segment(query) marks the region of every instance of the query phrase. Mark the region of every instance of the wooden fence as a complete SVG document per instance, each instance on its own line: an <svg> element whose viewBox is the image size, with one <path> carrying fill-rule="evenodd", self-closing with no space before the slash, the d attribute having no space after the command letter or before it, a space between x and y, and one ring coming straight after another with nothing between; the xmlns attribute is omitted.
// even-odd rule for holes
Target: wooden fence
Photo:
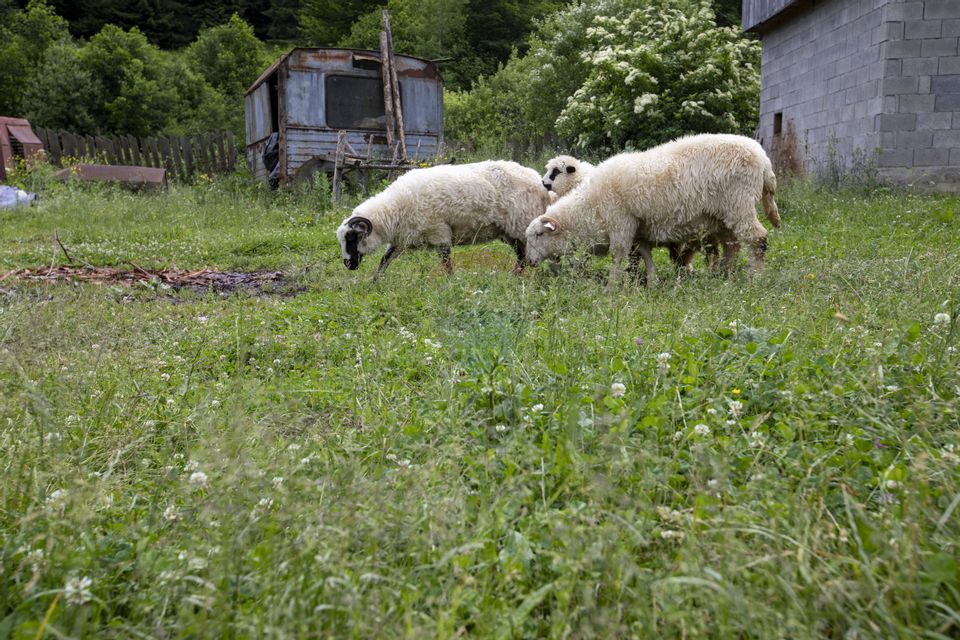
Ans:
<svg viewBox="0 0 960 640"><path fill-rule="evenodd" d="M171 179L189 180L199 174L220 174L234 171L237 160L237 152L233 133L228 131L187 136L173 136L138 138L131 136L84 136L66 132L57 132L35 127L36 136L42 141L50 162L61 167L65 158L84 159L111 165L146 166L166 169Z"/></svg>

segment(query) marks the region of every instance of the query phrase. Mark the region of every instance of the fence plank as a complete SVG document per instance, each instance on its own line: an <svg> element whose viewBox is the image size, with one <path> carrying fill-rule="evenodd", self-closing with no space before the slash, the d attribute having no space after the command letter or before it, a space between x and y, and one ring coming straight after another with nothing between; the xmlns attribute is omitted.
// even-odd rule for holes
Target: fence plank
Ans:
<svg viewBox="0 0 960 640"><path fill-rule="evenodd" d="M185 171L182 162L182 156L180 146L180 139L177 137L170 137L170 145L177 176L181 180L185 178Z"/></svg>
<svg viewBox="0 0 960 640"><path fill-rule="evenodd" d="M194 137L194 145L197 158L196 159L198 167L198 172L209 173L208 166L208 161L206 149L203 143L203 138L201 134Z"/></svg>
<svg viewBox="0 0 960 640"><path fill-rule="evenodd" d="M225 147L224 132L221 131L216 134L219 158L219 168L221 172L225 173L229 171L228 160Z"/></svg>
<svg viewBox="0 0 960 640"><path fill-rule="evenodd" d="M195 169L191 144L189 138L183 135L180 139L183 153L185 176L188 180L193 177Z"/></svg>
<svg viewBox="0 0 960 640"><path fill-rule="evenodd" d="M162 166L166 169L171 178L176 178L176 170L173 161L173 157L170 148L169 139L165 137L158 137L158 144L163 161Z"/></svg>
<svg viewBox="0 0 960 640"><path fill-rule="evenodd" d="M228 130L226 134L228 150L228 172L232 172L236 170L237 158L236 146L233 132Z"/></svg>

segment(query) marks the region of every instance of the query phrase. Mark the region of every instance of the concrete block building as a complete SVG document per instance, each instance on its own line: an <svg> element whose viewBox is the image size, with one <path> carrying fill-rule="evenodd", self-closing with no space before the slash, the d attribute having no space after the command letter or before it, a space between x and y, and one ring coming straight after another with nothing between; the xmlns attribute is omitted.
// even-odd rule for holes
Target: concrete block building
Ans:
<svg viewBox="0 0 960 640"><path fill-rule="evenodd" d="M777 165L809 173L854 173L867 170L886 182L930 190L960 192L960 0L743 0L743 29L759 34L762 44L760 138Z"/></svg>

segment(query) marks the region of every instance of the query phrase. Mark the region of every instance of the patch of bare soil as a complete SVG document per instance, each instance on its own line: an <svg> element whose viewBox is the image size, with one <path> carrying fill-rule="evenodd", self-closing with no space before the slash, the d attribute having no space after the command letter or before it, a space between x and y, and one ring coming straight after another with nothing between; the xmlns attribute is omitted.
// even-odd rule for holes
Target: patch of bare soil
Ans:
<svg viewBox="0 0 960 640"><path fill-rule="evenodd" d="M145 285L151 287L164 286L174 290L188 289L200 293L213 292L222 294L237 291L258 295L271 293L288 294L295 291L282 272L235 272L206 269L195 270L167 269L147 269L136 266L131 269L104 267L91 267L57 266L48 267L16 269L0 275L0 283L13 279L36 282L85 282L126 286Z"/></svg>

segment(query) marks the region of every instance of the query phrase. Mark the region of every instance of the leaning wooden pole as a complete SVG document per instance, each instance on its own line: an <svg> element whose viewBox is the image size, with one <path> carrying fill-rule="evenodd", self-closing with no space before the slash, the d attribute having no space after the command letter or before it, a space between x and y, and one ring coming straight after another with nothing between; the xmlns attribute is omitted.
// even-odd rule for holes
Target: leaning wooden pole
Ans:
<svg viewBox="0 0 960 640"><path fill-rule="evenodd" d="M392 32L388 10L383 8L382 14L384 29L388 46L388 56L390 63L389 77L390 79L390 90L392 94L395 112L395 119L396 135L399 146L398 162L402 163L406 162L407 158L405 139L405 132L399 86L396 69L393 46Z"/></svg>
<svg viewBox="0 0 960 640"><path fill-rule="evenodd" d="M396 143L395 136L395 123L392 86L390 69L392 60L389 54L390 45L387 32L381 30L380 37L380 46L381 68L386 123L385 124L387 143L388 147L392 152Z"/></svg>

